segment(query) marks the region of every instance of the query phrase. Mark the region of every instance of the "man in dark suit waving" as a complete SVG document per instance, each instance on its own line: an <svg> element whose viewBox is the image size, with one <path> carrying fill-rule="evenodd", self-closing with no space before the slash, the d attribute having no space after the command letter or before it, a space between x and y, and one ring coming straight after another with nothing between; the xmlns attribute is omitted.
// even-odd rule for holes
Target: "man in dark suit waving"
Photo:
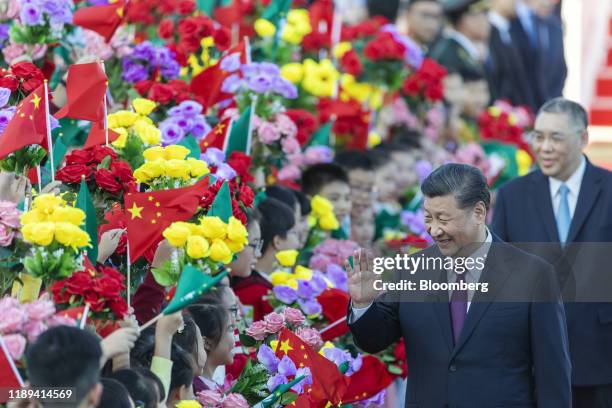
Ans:
<svg viewBox="0 0 612 408"><path fill-rule="evenodd" d="M525 249L542 257L555 266L564 297L573 370L572 381L575 408L589 408L612 407L612 328L611 277L609 265L612 236L612 173L591 164L582 152L588 141L588 121L586 112L579 104L562 98L555 98L543 105L538 114L530 140L539 166L538 170L508 183L499 189L491 229L504 240L519 244Z"/></svg>
<svg viewBox="0 0 612 408"><path fill-rule="evenodd" d="M485 222L491 196L485 178L477 168L460 164L447 164L434 171L423 183L425 222L435 245L410 257L418 266L407 272L398 266L393 280L383 287L377 269L380 259L373 259L363 250L357 251L353 269L347 262L351 303L348 313L349 326L357 345L367 352L378 352L404 336L409 373L405 407L410 408L433 408L452 407L461 408L534 407L567 408L571 405L570 366L564 312L552 266L540 259L502 242L487 229Z"/></svg>

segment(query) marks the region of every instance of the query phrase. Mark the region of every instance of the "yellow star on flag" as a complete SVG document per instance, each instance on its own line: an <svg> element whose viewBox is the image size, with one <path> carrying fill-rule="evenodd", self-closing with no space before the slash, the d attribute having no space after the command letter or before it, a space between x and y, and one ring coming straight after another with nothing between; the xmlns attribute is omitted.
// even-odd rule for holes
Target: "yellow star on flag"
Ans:
<svg viewBox="0 0 612 408"><path fill-rule="evenodd" d="M136 218L142 218L142 217L141 213L144 207L138 207L135 202L133 204L132 208L128 209L132 216L132 220Z"/></svg>
<svg viewBox="0 0 612 408"><path fill-rule="evenodd" d="M293 349L289 344L289 340L285 340L281 342L280 349L282 351L287 355L290 350L294 350Z"/></svg>
<svg viewBox="0 0 612 408"><path fill-rule="evenodd" d="M38 95L39 94L34 93L33 97L31 101L34 105L35 109L38 109L41 99Z"/></svg>
<svg viewBox="0 0 612 408"><path fill-rule="evenodd" d="M225 124L224 123L220 123L217 127L216 131L214 132L218 135L222 135L225 128Z"/></svg>

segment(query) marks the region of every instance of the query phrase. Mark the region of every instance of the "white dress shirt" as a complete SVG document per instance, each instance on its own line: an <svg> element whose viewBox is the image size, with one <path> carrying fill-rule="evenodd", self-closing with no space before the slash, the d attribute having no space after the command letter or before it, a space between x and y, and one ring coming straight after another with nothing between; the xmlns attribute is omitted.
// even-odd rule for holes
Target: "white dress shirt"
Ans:
<svg viewBox="0 0 612 408"><path fill-rule="evenodd" d="M583 179L586 167L586 159L582 155L580 165L572 175L564 182L560 180L549 177L549 183L550 191L554 214L557 217L560 205L561 197L559 190L562 184L564 184L569 188L568 201L570 212L570 216L573 218L575 211L582 181Z"/></svg>
<svg viewBox="0 0 612 408"><path fill-rule="evenodd" d="M495 11L489 11L488 15L488 19L491 24L499 31L501 39L504 43L508 45L512 42L509 31L510 27L510 21Z"/></svg>
<svg viewBox="0 0 612 408"><path fill-rule="evenodd" d="M471 255L465 258L486 258L492 243L492 234L487 227L485 241ZM476 268L475 264L473 269L467 269L465 281L468 283L479 283L483 269ZM352 323L360 318L369 309L372 303L365 308L356 308L351 305L352 313L349 323ZM449 283L455 283L458 279L458 274L453 270L447 270L447 278ZM469 310L473 296L473 291L468 291L468 299L467 310ZM452 291L449 291L449 302L452 295Z"/></svg>
<svg viewBox="0 0 612 408"><path fill-rule="evenodd" d="M480 61L481 57L477 47L470 39L463 34L453 29L448 32L450 37L457 41L468 53L475 61Z"/></svg>

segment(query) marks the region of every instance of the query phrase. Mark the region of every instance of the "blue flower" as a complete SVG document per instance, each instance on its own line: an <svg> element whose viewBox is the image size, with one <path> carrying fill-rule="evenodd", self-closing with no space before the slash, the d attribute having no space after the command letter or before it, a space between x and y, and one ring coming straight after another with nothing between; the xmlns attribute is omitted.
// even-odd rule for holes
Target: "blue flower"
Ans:
<svg viewBox="0 0 612 408"><path fill-rule="evenodd" d="M241 63L241 57L240 53L233 53L226 57L221 60L220 64L220 68L225 71L228 72L233 72L237 71L240 67Z"/></svg>

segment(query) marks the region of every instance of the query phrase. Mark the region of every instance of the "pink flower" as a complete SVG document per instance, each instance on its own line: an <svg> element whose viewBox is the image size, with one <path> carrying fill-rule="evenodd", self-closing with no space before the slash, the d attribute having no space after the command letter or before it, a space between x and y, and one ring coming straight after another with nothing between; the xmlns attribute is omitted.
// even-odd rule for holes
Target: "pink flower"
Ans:
<svg viewBox="0 0 612 408"><path fill-rule="evenodd" d="M265 144L270 144L280 139L281 135L277 128L269 122L262 122L257 129L257 134L261 142Z"/></svg>
<svg viewBox="0 0 612 408"><path fill-rule="evenodd" d="M228 118L235 120L239 118L240 114L239 110L236 108L227 108L223 113L221 120L224 120Z"/></svg>
<svg viewBox="0 0 612 408"><path fill-rule="evenodd" d="M202 404L204 408L215 408L220 407L223 399L222 395L218 392L213 390L206 390L198 393L196 397L198 401Z"/></svg>
<svg viewBox="0 0 612 408"><path fill-rule="evenodd" d="M15 235L15 230L12 229L1 223L0 224L0 247L8 247L12 242Z"/></svg>
<svg viewBox="0 0 612 408"><path fill-rule="evenodd" d="M105 42L104 37L95 32L90 30L84 29L83 32L83 36L85 44L84 53L86 55L90 55L98 57L102 59L110 59L113 55L113 51L110 45Z"/></svg>
<svg viewBox="0 0 612 408"><path fill-rule="evenodd" d="M296 138L294 137L285 137L281 142L282 150L287 154L292 154L299 153L300 151L300 145Z"/></svg>
<svg viewBox="0 0 612 408"><path fill-rule="evenodd" d="M52 327L64 325L69 326L76 326L76 322L75 320L71 318L58 315L53 315L47 320L47 324L49 328Z"/></svg>
<svg viewBox="0 0 612 408"><path fill-rule="evenodd" d="M55 313L55 308L53 302L49 300L43 299L39 299L28 304L27 306L28 318L31 320L36 320L41 321L50 317Z"/></svg>
<svg viewBox="0 0 612 408"><path fill-rule="evenodd" d="M26 344L26 339L20 334L9 334L11 335L2 336L2 339L8 350L13 360L17 361L21 359L25 350Z"/></svg>
<svg viewBox="0 0 612 408"><path fill-rule="evenodd" d="M29 342L34 342L40 334L41 334L46 330L46 326L43 322L39 321L29 321L24 325L23 330L27 336Z"/></svg>
<svg viewBox="0 0 612 408"><path fill-rule="evenodd" d="M285 325L284 316L275 312L267 314L264 318L266 331L270 333L276 333L280 331Z"/></svg>
<svg viewBox="0 0 612 408"><path fill-rule="evenodd" d="M305 317L301 311L297 309L289 307L286 307L283 313L285 318L288 323L297 326L301 325L305 320Z"/></svg>
<svg viewBox="0 0 612 408"><path fill-rule="evenodd" d="M307 165L311 165L321 163L328 163L333 161L333 156L334 154L332 149L326 146L313 146L306 149L304 153L305 157L305 161Z"/></svg>
<svg viewBox="0 0 612 408"><path fill-rule="evenodd" d="M310 346L317 352L323 345L323 341L320 335L317 330L310 328L303 327L296 330L296 335Z"/></svg>
<svg viewBox="0 0 612 408"><path fill-rule="evenodd" d="M309 264L309 268L319 270L326 270L327 265L332 262L331 258L324 254L316 254L311 257Z"/></svg>
<svg viewBox="0 0 612 408"><path fill-rule="evenodd" d="M280 169L277 175L277 176L279 180L294 180L298 179L301 175L301 171L300 170L297 166L292 165L288 165Z"/></svg>
<svg viewBox="0 0 612 408"><path fill-rule="evenodd" d="M276 117L276 127L281 133L287 137L294 138L297 134L297 126L288 116L284 114L278 114Z"/></svg>
<svg viewBox="0 0 612 408"><path fill-rule="evenodd" d="M24 324L27 320L27 315L24 309L19 304L14 298L17 303L16 307L12 301L4 300L8 298L4 298L0 303L0 334L7 334L21 330ZM4 305L8 305L8 307L3 307Z"/></svg>
<svg viewBox="0 0 612 408"><path fill-rule="evenodd" d="M291 165L299 167L307 164L305 160L305 156L302 152L298 152L294 154L289 154L286 156L288 161Z"/></svg>
<svg viewBox="0 0 612 408"><path fill-rule="evenodd" d="M20 224L19 218L21 214L14 203L7 201L0 201L0 223L8 227L15 228L15 229L19 228Z"/></svg>
<svg viewBox="0 0 612 408"><path fill-rule="evenodd" d="M249 407L248 403L245 398L241 395L236 393L231 393L226 396L221 405L222 408L247 408Z"/></svg>
<svg viewBox="0 0 612 408"><path fill-rule="evenodd" d="M42 58L45 54L47 50L47 45L45 44L43 45L37 44L33 46L20 44L9 44L2 49L2 52L5 58L5 61L10 65L12 65L13 61L19 57L26 55L30 56L32 60L36 60Z"/></svg>
<svg viewBox="0 0 612 408"><path fill-rule="evenodd" d="M265 322L261 321L257 321L252 324L251 325L246 331L247 335L248 335L259 341L263 340L265 338L266 332L266 326Z"/></svg>
<svg viewBox="0 0 612 408"><path fill-rule="evenodd" d="M19 0L9 0L8 5L8 9L7 9L5 17L9 18L10 19L14 18L18 16L20 11L20 4Z"/></svg>

